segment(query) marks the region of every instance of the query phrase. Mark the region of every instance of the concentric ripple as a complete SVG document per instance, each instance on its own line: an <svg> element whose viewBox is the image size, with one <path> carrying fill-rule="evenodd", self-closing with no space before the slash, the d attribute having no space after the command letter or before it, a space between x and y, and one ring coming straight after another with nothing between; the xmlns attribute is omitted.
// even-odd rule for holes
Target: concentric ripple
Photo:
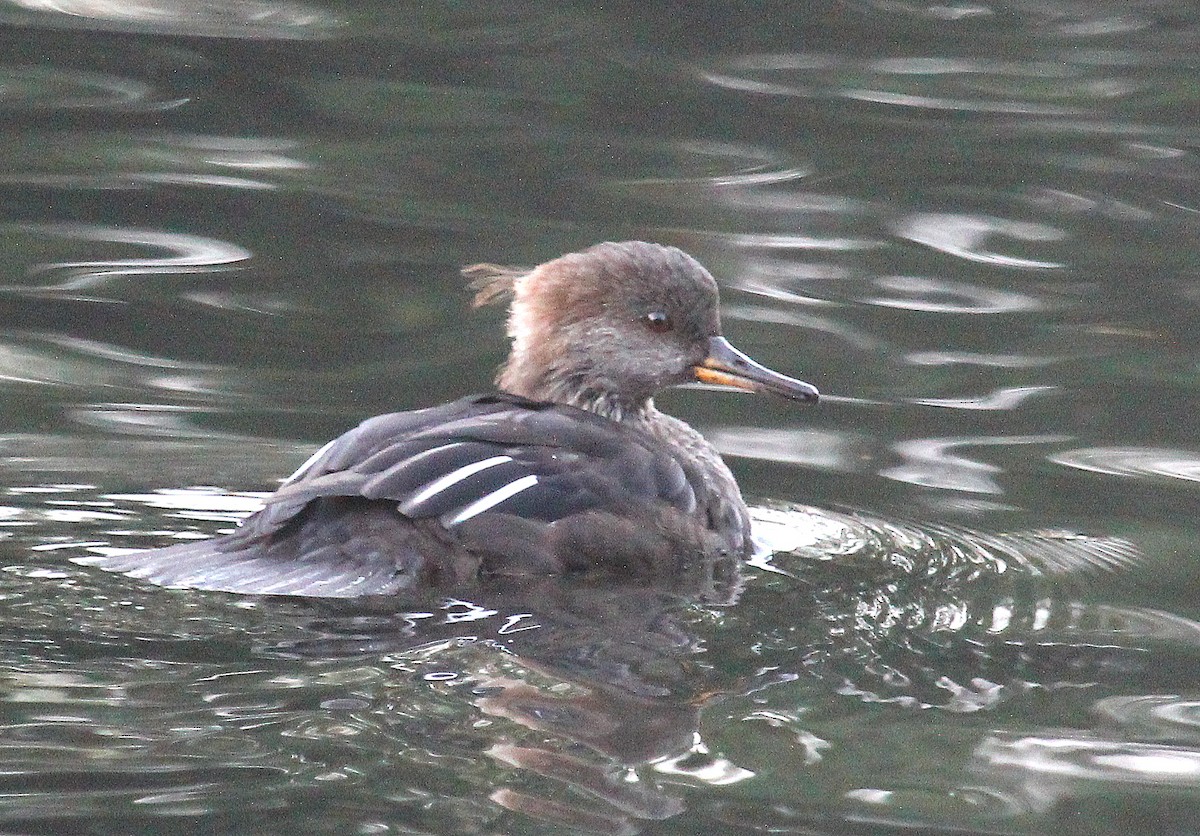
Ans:
<svg viewBox="0 0 1200 836"><path fill-rule="evenodd" d="M1000 575L1012 569L1030 576L1055 576L1098 571L1119 571L1137 565L1143 557L1133 542L1119 537L1086 535L1069 531L1046 529L1019 531L986 532L955 525L878 518L863 514L846 514L783 503L752 507L755 541L759 551L753 564L771 571L780 569L768 555L775 553L783 564L789 557L811 562L836 562L840 565L889 566L907 574L929 576L966 569L975 574Z"/></svg>
<svg viewBox="0 0 1200 836"><path fill-rule="evenodd" d="M1093 713L1104 719L1117 724L1128 732L1143 736L1162 738L1175 738L1184 737L1191 740L1200 740L1200 696L1194 695L1190 697L1166 694L1146 694L1142 695L1117 695L1098 700L1092 707Z"/></svg>

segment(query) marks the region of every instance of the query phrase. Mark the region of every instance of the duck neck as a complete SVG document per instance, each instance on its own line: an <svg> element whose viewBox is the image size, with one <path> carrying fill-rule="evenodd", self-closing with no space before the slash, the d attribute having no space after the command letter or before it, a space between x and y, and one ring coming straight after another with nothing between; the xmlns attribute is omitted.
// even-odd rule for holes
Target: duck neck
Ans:
<svg viewBox="0 0 1200 836"><path fill-rule="evenodd" d="M527 299L519 297L512 306L507 330L512 343L509 357L495 381L501 390L535 400L563 404L586 410L619 423L644 421L650 413L656 414L648 393L635 394L618 385L597 368L593 357L578 352L573 346L589 344L589 333L577 333L568 328L559 333L548 333L538 324L543 317Z"/></svg>
<svg viewBox="0 0 1200 836"><path fill-rule="evenodd" d="M629 398L616 389L588 379L581 373L561 372L550 366L542 374L529 374L515 353L498 375L497 384L500 390L535 400L567 405L588 411L618 423L643 424L660 415L649 398Z"/></svg>

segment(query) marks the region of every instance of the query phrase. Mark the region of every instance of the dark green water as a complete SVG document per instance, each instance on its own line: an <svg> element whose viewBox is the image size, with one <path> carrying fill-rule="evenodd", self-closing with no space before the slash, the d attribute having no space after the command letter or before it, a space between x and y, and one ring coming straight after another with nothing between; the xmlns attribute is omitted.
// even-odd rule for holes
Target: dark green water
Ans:
<svg viewBox="0 0 1200 836"><path fill-rule="evenodd" d="M1196 544L1200 501L1200 61L1200 12L1182 2L768 4L737 12L722 4L395 3L147 2L132 4L11 0L0 4L0 778L0 829L7 833L955 833L1200 833L1200 613ZM828 397L815 409L689 389L658 402L702 429L728 454L774 556L657 586L550 582L371 607L155 589L69 562L97 550L159 545L227 529L326 439L374 413L423 406L486 387L505 350L499 310L472 311L457 268L478 261L531 264L598 241L630 237L680 245L703 261L721 281L726 334L757 360L816 383Z"/></svg>

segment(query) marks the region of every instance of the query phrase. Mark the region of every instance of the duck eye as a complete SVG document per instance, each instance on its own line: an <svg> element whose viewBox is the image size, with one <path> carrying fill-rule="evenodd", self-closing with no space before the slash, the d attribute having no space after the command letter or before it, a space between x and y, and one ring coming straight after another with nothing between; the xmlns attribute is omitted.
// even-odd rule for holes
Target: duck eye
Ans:
<svg viewBox="0 0 1200 836"><path fill-rule="evenodd" d="M645 315L644 319L650 330L656 333L663 333L672 329L672 323L670 317L665 312L656 310Z"/></svg>

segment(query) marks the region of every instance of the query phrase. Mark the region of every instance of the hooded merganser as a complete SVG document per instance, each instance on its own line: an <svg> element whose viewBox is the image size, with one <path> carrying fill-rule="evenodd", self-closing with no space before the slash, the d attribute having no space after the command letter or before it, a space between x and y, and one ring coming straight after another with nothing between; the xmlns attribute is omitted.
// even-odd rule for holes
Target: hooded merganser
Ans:
<svg viewBox="0 0 1200 836"><path fill-rule="evenodd" d="M737 350L721 336L717 285L707 269L680 249L642 242L603 243L528 270L479 265L463 270L477 291L476 306L511 297L508 326L512 352L497 376L498 391L426 409L374 417L321 448L233 533L209 540L79 561L167 586L259 594L346 597L376 595L497 575L543 575L594 569L633 575L663 575L694 559L746 553L750 546L748 513L736 481L716 450L686 423L657 411L651 397L665 387L696 382L814 402L817 388L766 369Z"/></svg>

